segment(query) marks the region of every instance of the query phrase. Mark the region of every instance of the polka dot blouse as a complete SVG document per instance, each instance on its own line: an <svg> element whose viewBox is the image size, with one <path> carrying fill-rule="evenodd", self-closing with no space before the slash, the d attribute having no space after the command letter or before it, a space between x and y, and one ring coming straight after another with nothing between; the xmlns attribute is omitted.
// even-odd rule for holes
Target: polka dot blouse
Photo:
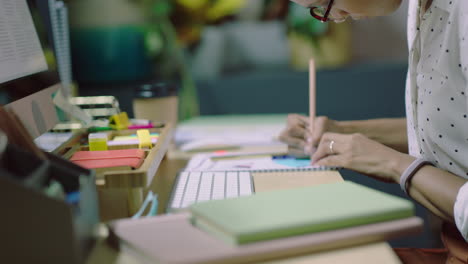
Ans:
<svg viewBox="0 0 468 264"><path fill-rule="evenodd" d="M430 7L425 13L419 7L425 5L426 0L410 0L408 23L408 41L410 53L406 93L406 104L409 148L411 155L424 158L430 161L436 166L464 178L468 179L468 34L468 0L434 0ZM464 219L455 219L460 230L468 239L468 187L466 184L459 193L455 207L455 217Z"/></svg>

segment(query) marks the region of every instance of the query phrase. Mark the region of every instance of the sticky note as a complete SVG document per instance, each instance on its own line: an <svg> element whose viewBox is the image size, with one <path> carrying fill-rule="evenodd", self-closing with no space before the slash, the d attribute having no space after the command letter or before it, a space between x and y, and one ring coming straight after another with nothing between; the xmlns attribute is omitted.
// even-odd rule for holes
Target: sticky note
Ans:
<svg viewBox="0 0 468 264"><path fill-rule="evenodd" d="M126 112L121 112L121 113L111 116L109 120L109 126L114 129L120 130L127 129L130 124L128 116Z"/></svg>
<svg viewBox="0 0 468 264"><path fill-rule="evenodd" d="M145 150L135 149L126 149L122 150L95 151L79 151L74 154L70 159L74 163L86 168L90 169L115 167L128 166L134 168L139 168L144 160L145 154Z"/></svg>
<svg viewBox="0 0 468 264"><path fill-rule="evenodd" d="M106 133L90 133L88 136L89 147L90 151L103 151L108 150L107 141L108 136L107 135Z"/></svg>
<svg viewBox="0 0 468 264"><path fill-rule="evenodd" d="M150 130L144 129L140 130L137 130L137 135L139 142L139 147L140 149L144 148L148 148L151 149L152 147L151 137L149 131Z"/></svg>
<svg viewBox="0 0 468 264"><path fill-rule="evenodd" d="M138 138L136 134L132 134L134 135L121 136L117 136L112 139L115 141L120 141L133 140L137 140ZM151 139L158 139L159 137L159 133L151 133L150 135Z"/></svg>
<svg viewBox="0 0 468 264"><path fill-rule="evenodd" d="M303 159L289 158L285 158L283 159L274 159L273 161L278 164L283 165L294 168L305 167L312 165L310 159Z"/></svg>

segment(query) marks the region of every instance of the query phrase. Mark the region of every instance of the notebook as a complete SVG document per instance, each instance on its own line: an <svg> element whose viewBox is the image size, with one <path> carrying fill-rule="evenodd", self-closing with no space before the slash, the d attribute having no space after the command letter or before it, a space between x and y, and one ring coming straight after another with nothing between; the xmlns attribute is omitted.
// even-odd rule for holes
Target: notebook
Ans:
<svg viewBox="0 0 468 264"><path fill-rule="evenodd" d="M180 213L134 220L124 219L110 223L111 232L110 241L118 245L123 252L128 253L147 263L184 264L214 264L218 263L227 264L255 263L259 261L311 253L387 240L415 234L422 230L423 223L420 218L414 217L336 230L266 241L238 246L227 244L201 230L194 227L190 222L190 213Z"/></svg>
<svg viewBox="0 0 468 264"><path fill-rule="evenodd" d="M261 193L256 195L194 204L190 207L194 225L230 244L243 244L292 236L381 222L406 218L413 216L414 205L410 201L375 190L352 182L344 181L336 183L326 184L296 189L284 190Z"/></svg>
<svg viewBox="0 0 468 264"><path fill-rule="evenodd" d="M89 169L105 168L118 167L122 167L139 168L143 162L145 157L145 151L140 149L125 149L123 150L94 151L78 151L72 156L70 160L76 164Z"/></svg>
<svg viewBox="0 0 468 264"><path fill-rule="evenodd" d="M210 200L215 200L250 195L256 192L256 182L260 181L262 185L271 181L270 176L275 177L278 173L283 179L293 180L298 177L300 178L299 183L307 182L306 178L311 178L310 172L329 171L335 171L339 169L338 167L323 167L310 165L310 159L299 159L283 155L275 155L263 153L255 153L243 153L199 154L192 157L184 171L180 172L176 179L168 207L170 211L182 209L194 203ZM327 182L331 182L342 179L339 176L333 174ZM266 181L260 180L263 178L270 178ZM254 181L254 174L258 180ZM318 173L314 173L315 178Z"/></svg>
<svg viewBox="0 0 468 264"><path fill-rule="evenodd" d="M212 154L198 154L193 156L190 160L185 169L187 171L201 171L205 172L210 171L302 171L337 170L341 168L337 167L312 166L310 160L311 159L301 159L281 154L275 155L264 153L252 153L232 153Z"/></svg>
<svg viewBox="0 0 468 264"><path fill-rule="evenodd" d="M178 174L173 188L168 208L169 211L174 211L186 208L190 205L194 203L211 200L216 200L250 195L260 191L267 191L271 189L278 189L278 185L287 188L300 187L313 185L318 181L325 183L329 183L343 180L336 171L328 170L320 170L313 168L308 169L304 168L289 168L291 169L273 170L245 171L183 171ZM282 184L287 179L288 185Z"/></svg>

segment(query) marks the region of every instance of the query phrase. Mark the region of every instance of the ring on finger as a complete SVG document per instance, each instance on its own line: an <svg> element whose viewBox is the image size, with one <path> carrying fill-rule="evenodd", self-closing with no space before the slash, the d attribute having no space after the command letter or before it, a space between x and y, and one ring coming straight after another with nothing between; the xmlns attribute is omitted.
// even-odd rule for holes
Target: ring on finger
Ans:
<svg viewBox="0 0 468 264"><path fill-rule="evenodd" d="M332 140L329 145L330 153L331 155L335 155L335 153L333 147L333 146L335 142Z"/></svg>

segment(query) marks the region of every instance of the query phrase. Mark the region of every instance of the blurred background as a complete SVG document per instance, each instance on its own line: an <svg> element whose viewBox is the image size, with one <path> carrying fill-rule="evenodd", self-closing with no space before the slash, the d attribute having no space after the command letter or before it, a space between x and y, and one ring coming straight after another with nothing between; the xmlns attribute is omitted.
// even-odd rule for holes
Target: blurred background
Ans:
<svg viewBox="0 0 468 264"><path fill-rule="evenodd" d="M65 0L69 10L68 18L73 78L76 95L114 95L119 99L122 109L133 116L133 100L138 97L149 87L162 87L178 94L179 102L179 121L198 115L307 112L307 67L309 58L314 58L318 68L317 84L319 99L318 114L324 114L336 119L353 119L376 115L404 115L403 95L407 63L406 25L407 9L406 2L391 16L358 21L349 21L340 24L319 22L310 17L308 9L286 0ZM52 74L56 68L46 1L28 0L37 26ZM27 90L13 89L0 99L4 103L34 92L30 86ZM370 104L376 106L376 112L360 110ZM158 96L161 92L153 91L152 96ZM357 107L356 111L349 111L349 107Z"/></svg>
<svg viewBox="0 0 468 264"><path fill-rule="evenodd" d="M132 100L138 87L152 83L167 82L175 84L178 88L180 101L179 116L181 120L200 114L233 114L307 112L307 67L309 58L314 58L318 66L318 89L325 99L345 89L355 96L373 97L374 90L367 96L367 89L383 91L393 88L398 95L403 91L407 55L406 34L406 5L391 16L361 21L349 21L339 24L318 22L311 17L308 10L287 0L69 0L71 45L74 79L78 82L78 95L95 95L108 94L115 95L120 100L122 109L132 115ZM319 114L330 114L328 109L319 110ZM356 94L354 89L363 89L362 93ZM404 114L403 107L399 114Z"/></svg>

